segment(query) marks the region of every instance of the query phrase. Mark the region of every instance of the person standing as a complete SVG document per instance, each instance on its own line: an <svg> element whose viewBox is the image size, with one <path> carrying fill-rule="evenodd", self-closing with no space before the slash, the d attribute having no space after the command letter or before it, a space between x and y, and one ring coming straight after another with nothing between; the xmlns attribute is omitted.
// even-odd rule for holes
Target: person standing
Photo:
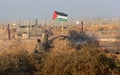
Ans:
<svg viewBox="0 0 120 75"><path fill-rule="evenodd" d="M46 50L47 50L49 46L48 39L48 35L49 31L48 30L44 30L46 31L42 34L41 43L43 45L43 49Z"/></svg>

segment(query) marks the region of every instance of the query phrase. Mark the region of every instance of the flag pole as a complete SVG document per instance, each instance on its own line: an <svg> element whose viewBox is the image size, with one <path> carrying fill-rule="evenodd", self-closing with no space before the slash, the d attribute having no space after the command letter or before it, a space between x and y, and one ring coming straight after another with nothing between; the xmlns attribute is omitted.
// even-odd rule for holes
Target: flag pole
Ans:
<svg viewBox="0 0 120 75"><path fill-rule="evenodd" d="M62 33L62 37L64 34L64 28L63 21L61 21Z"/></svg>
<svg viewBox="0 0 120 75"><path fill-rule="evenodd" d="M51 27L52 29L54 22L54 20L52 20Z"/></svg>

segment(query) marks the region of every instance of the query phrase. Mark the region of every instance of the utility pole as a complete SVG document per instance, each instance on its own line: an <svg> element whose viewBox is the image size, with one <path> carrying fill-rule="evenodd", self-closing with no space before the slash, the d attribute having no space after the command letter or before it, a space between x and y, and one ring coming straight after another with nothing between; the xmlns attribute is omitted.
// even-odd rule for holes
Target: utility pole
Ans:
<svg viewBox="0 0 120 75"><path fill-rule="evenodd" d="M10 36L10 25L8 23L8 29L7 27L8 31L8 39L10 40L11 39Z"/></svg>
<svg viewBox="0 0 120 75"><path fill-rule="evenodd" d="M83 33L84 32L83 27L84 23L83 25L83 21L81 21L81 32Z"/></svg>
<svg viewBox="0 0 120 75"><path fill-rule="evenodd" d="M5 40L4 28L4 24L2 25L3 33L3 40Z"/></svg>
<svg viewBox="0 0 120 75"><path fill-rule="evenodd" d="M20 32L20 30L21 20L19 20L17 27L17 31Z"/></svg>
<svg viewBox="0 0 120 75"><path fill-rule="evenodd" d="M4 24L2 19L2 26L3 36L3 40L5 40L4 29Z"/></svg>
<svg viewBox="0 0 120 75"><path fill-rule="evenodd" d="M61 21L61 25L62 33L62 37L64 34L64 28L63 21Z"/></svg>
<svg viewBox="0 0 120 75"><path fill-rule="evenodd" d="M29 23L27 19L27 35L28 39L30 39L29 32Z"/></svg>
<svg viewBox="0 0 120 75"><path fill-rule="evenodd" d="M46 20L45 21L45 31L47 29Z"/></svg>
<svg viewBox="0 0 120 75"><path fill-rule="evenodd" d="M35 20L35 24L37 27L38 23L38 20L36 18Z"/></svg>

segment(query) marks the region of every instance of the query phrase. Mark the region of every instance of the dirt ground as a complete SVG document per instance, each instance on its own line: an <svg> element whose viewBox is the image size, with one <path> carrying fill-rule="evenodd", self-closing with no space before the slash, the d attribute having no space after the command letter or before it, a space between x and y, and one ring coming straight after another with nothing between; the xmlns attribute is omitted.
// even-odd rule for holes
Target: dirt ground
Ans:
<svg viewBox="0 0 120 75"><path fill-rule="evenodd" d="M1 40L0 41L0 53L3 52L8 51L6 52L10 51L9 52L13 51L22 50L26 50L30 53L32 53L34 51L36 42L37 39L23 40L25 39L16 39L14 40L3 40L5 41ZM96 35L101 36L108 35L108 33L98 34L97 35L97 31L102 31L100 30L105 31L113 31L111 30L115 31L113 30L119 31L120 29L119 25L113 25L115 26L111 25L93 25L95 26L92 25L90 26L84 26L85 29L83 30L86 32L92 31L95 32ZM69 35L69 31L72 30L76 30L74 31L80 32L81 31L80 28L81 30L80 26L69 26L65 28L64 31L64 35ZM49 40L56 37L61 35L61 28L57 29L53 29L53 33L54 35L53 36L49 38ZM61 44L64 45L66 44L62 44L65 42L61 42L58 40L56 41L55 41L55 45L56 49L53 50L55 53L56 51L54 50L57 50L57 47L58 49L60 45L61 47ZM118 36L118 32L117 31L115 35L115 33L110 33L117 36ZM120 47L119 46L119 43L118 42L117 47L114 48ZM117 54L118 57L120 57L120 54ZM104 46L105 46L105 43L101 44ZM63 48L66 46L62 46ZM116 44L115 42L114 45ZM57 39L53 39L55 40Z"/></svg>

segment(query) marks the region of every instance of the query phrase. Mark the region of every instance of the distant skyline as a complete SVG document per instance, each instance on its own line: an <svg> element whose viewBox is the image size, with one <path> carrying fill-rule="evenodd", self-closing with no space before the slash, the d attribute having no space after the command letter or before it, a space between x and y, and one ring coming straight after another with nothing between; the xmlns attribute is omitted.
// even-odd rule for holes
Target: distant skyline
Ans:
<svg viewBox="0 0 120 75"><path fill-rule="evenodd" d="M0 21L1 19L8 20L24 20L28 19L32 20L36 19L43 20L51 20L52 18L53 13L55 10L58 11L63 12L67 14L68 14L68 19L85 18L95 18L99 17L104 18L116 18L120 17L120 0L0 0Z"/></svg>

